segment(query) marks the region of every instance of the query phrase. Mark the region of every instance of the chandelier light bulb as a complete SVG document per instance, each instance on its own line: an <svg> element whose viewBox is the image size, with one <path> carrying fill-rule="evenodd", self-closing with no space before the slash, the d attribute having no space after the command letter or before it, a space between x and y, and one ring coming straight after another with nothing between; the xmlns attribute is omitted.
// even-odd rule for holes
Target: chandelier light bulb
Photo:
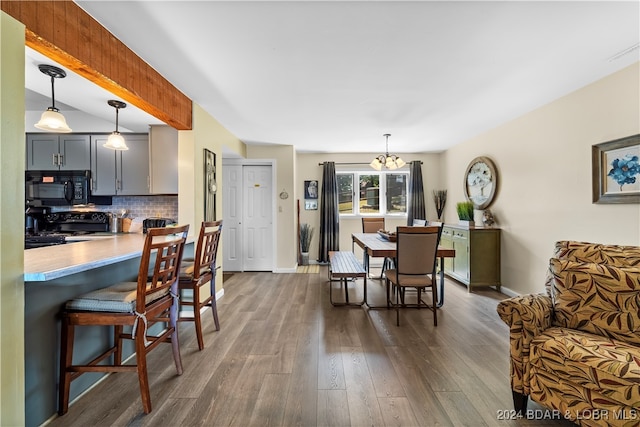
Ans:
<svg viewBox="0 0 640 427"><path fill-rule="evenodd" d="M388 138L391 134L383 134L386 138L386 151L384 155L380 155L373 159L370 165L374 170L380 171L384 167L389 170L395 170L402 167L406 165L406 162L399 157L395 155L390 155L388 151Z"/></svg>

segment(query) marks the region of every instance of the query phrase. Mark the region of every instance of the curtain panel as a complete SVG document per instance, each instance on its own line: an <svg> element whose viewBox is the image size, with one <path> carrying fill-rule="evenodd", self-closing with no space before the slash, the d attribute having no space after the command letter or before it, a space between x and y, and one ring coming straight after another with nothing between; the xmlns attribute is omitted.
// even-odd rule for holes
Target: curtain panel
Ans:
<svg viewBox="0 0 640 427"><path fill-rule="evenodd" d="M426 219L426 212L421 165L421 161L412 161L410 164L410 170L408 192L407 221L407 226L413 226L413 219Z"/></svg>
<svg viewBox="0 0 640 427"><path fill-rule="evenodd" d="M322 187L320 199L320 222L318 262L323 263L329 263L329 251L339 251L339 215L337 178L335 170L335 162L324 162L323 166Z"/></svg>

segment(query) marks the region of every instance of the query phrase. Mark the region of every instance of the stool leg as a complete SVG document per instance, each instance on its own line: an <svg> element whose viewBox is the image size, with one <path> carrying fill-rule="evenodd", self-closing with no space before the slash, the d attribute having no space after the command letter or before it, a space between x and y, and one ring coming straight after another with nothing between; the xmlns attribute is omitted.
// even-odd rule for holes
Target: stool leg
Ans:
<svg viewBox="0 0 640 427"><path fill-rule="evenodd" d="M193 291L193 305L194 319L199 350L203 350L204 348L201 319L200 312L200 295L199 290L200 288L198 284L195 284Z"/></svg>
<svg viewBox="0 0 640 427"><path fill-rule="evenodd" d="M114 365L122 365L122 341L123 325L116 325L114 328L114 345L116 349L114 355Z"/></svg>
<svg viewBox="0 0 640 427"><path fill-rule="evenodd" d="M149 387L148 375L146 357L146 350L144 342L144 328L139 328L136 334L135 344L136 350L136 356L137 370L142 403L144 412L149 415L152 409Z"/></svg>
<svg viewBox="0 0 640 427"><path fill-rule="evenodd" d="M213 317L215 325L216 331L220 331L220 326L218 317L216 297L215 274L214 274L210 283L211 302L210 303Z"/></svg>
<svg viewBox="0 0 640 427"><path fill-rule="evenodd" d="M62 319L61 336L60 374L59 375L59 391L58 414L63 415L67 413L69 404L69 397L71 378L71 374L67 369L72 365L74 336L74 326L70 324L68 317L63 315Z"/></svg>
<svg viewBox="0 0 640 427"><path fill-rule="evenodd" d="M172 328L170 339L174 361L178 375L182 375L183 369L181 359L179 342L178 329L177 325L179 319L179 315L178 311L180 306L174 299L174 301L169 310L169 328Z"/></svg>

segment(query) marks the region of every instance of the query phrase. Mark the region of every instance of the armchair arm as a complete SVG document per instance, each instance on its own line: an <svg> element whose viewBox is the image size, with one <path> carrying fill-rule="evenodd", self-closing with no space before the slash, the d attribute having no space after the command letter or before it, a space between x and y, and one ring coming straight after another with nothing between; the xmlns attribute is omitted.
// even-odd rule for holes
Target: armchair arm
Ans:
<svg viewBox="0 0 640 427"><path fill-rule="evenodd" d="M512 390L525 395L529 395L529 347L532 339L551 326L553 307L551 299L547 294L531 294L507 299L500 302L497 307L497 311L500 317L510 328L510 369Z"/></svg>

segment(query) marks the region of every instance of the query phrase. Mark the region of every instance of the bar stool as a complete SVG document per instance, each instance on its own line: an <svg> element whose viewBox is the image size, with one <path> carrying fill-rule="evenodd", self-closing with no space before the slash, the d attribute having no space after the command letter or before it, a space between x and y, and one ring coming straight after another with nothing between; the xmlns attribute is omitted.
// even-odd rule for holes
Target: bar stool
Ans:
<svg viewBox="0 0 640 427"><path fill-rule="evenodd" d="M70 387L71 382L86 372L137 372L144 412L148 414L152 410L147 369L147 354L163 342L171 342L174 362L179 376L183 372L176 325L178 318L178 279L183 252L189 225L179 227L147 229L137 282L123 282L110 287L90 292L67 302L61 314L62 322L58 414L63 415L68 412ZM74 330L76 326L114 326L114 341L112 346L94 359L83 364L73 365ZM123 339L131 339L135 341L136 365L122 365L122 347ZM149 335L148 328L158 322L168 322L164 330L157 336ZM113 364L108 365L98 364L113 354ZM124 333L123 326L132 326L131 333Z"/></svg>
<svg viewBox="0 0 640 427"><path fill-rule="evenodd" d="M215 281L216 277L216 257L222 230L222 220L210 222L202 222L193 261L194 262L184 263L180 273L179 284L179 289L181 293L179 321L193 321L195 325L199 350L204 350L204 344L202 330L201 311L202 307L211 306L216 332L220 330L216 301ZM209 283L210 295L202 301L200 297L200 288ZM182 310L182 306L193 306L193 317L189 316ZM184 290L190 290L193 295L192 300L188 300L184 295Z"/></svg>

